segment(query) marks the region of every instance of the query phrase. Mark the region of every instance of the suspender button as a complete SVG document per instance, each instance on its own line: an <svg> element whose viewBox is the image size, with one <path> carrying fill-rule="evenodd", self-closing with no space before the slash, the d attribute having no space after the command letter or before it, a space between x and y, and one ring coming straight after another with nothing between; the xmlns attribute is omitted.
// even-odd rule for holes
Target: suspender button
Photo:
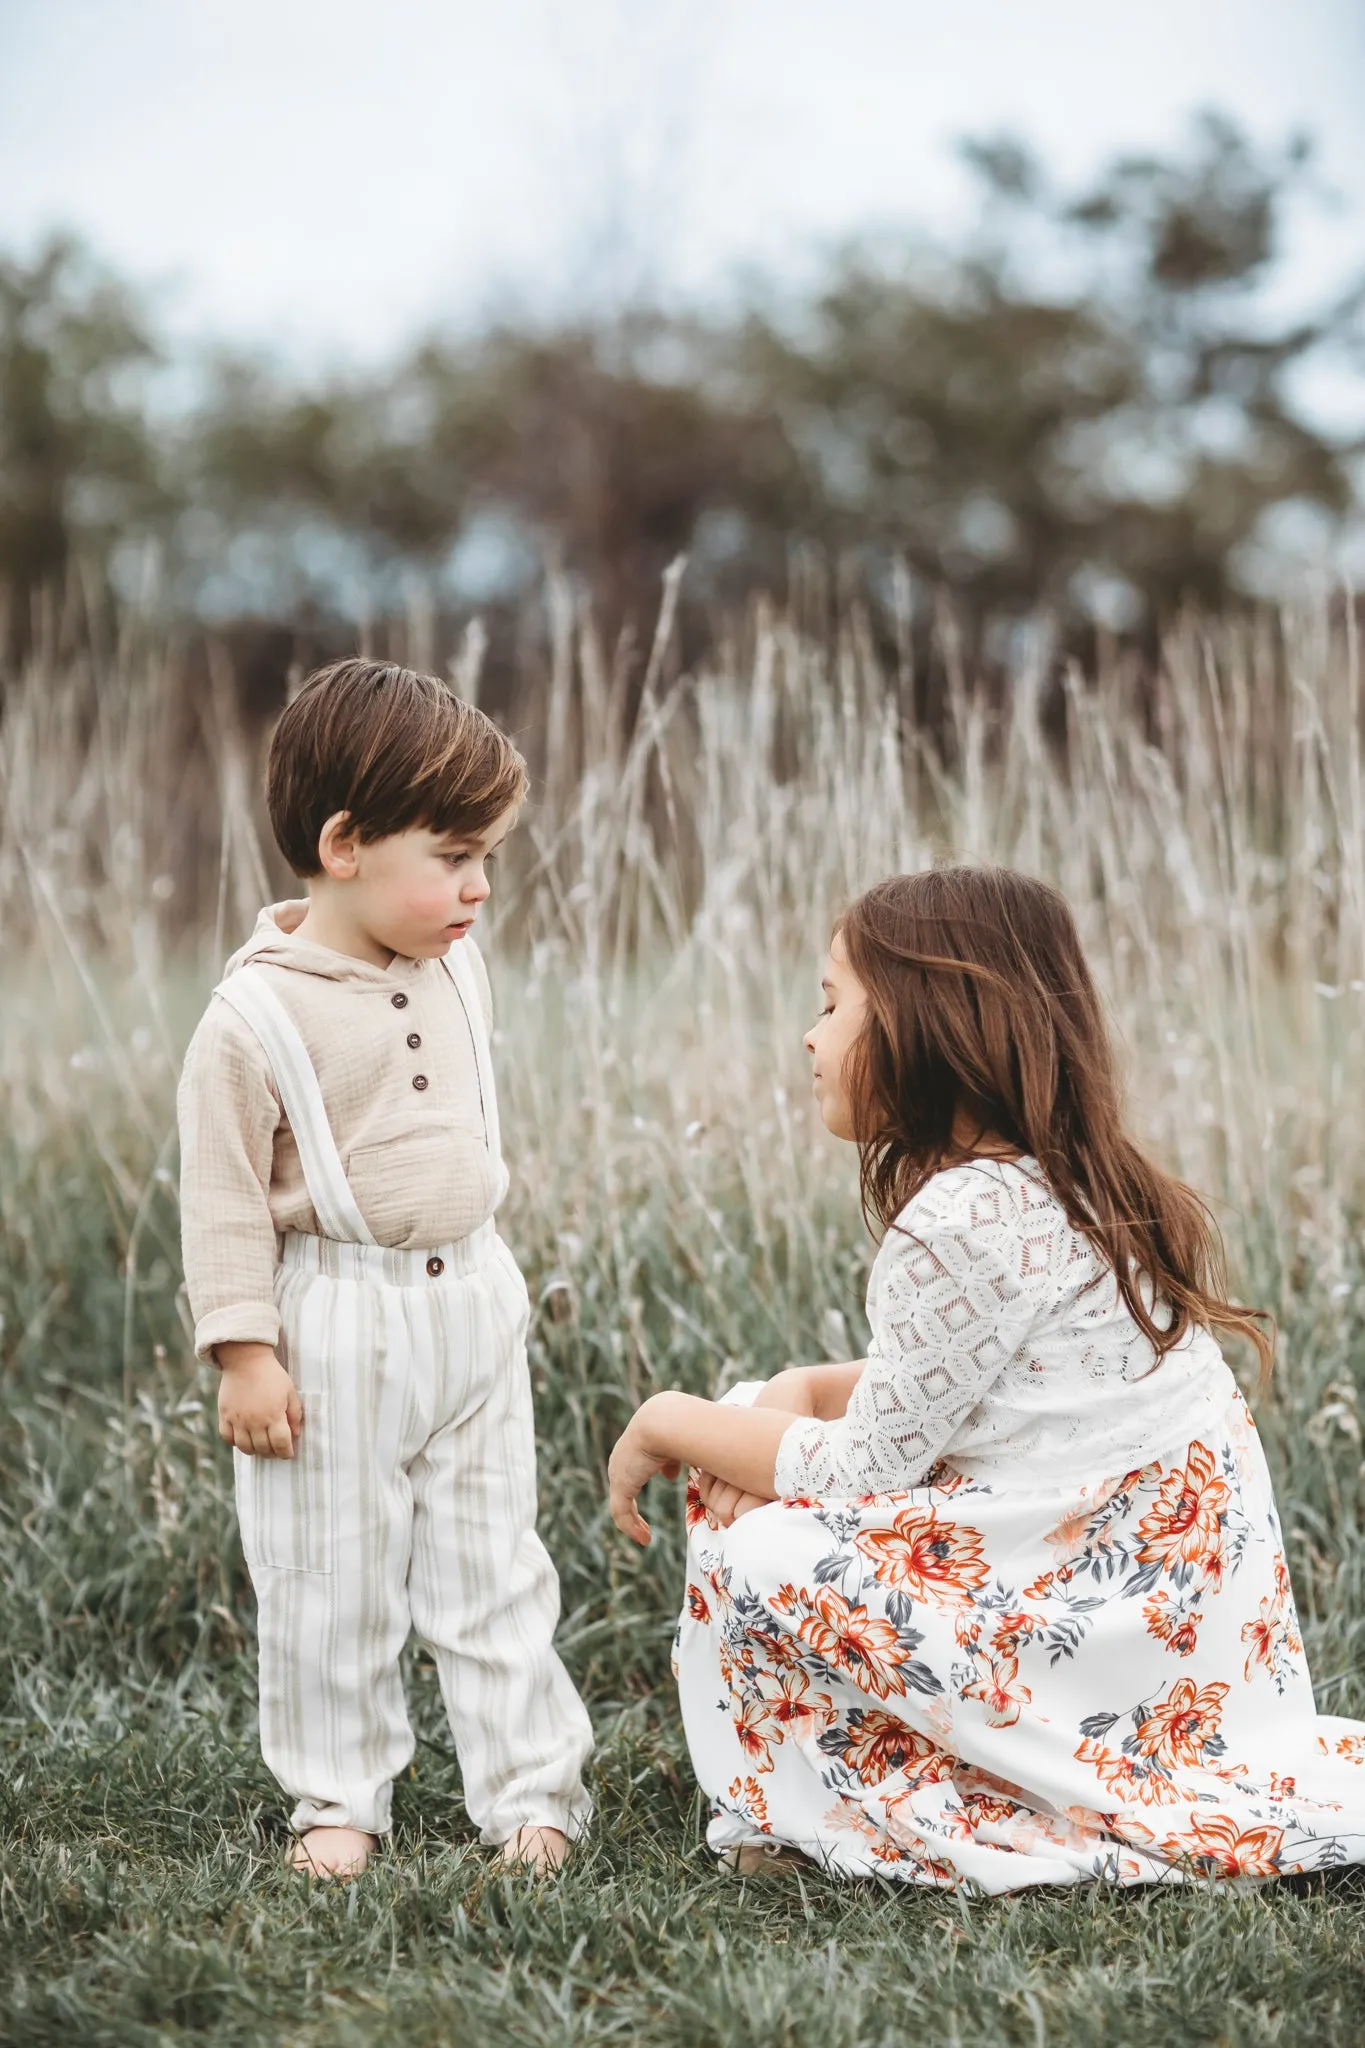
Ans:
<svg viewBox="0 0 1365 2048"><path fill-rule="evenodd" d="M425 1091L429 1084L428 1079L425 1075L420 1073L413 1076L412 1084L414 1088L419 1091Z"/></svg>
<svg viewBox="0 0 1365 2048"><path fill-rule="evenodd" d="M433 1255L426 1261L426 1270L429 1276L433 1278L440 1277L444 1270L444 1261L438 1256Z"/></svg>
<svg viewBox="0 0 1365 2048"><path fill-rule="evenodd" d="M408 1006L409 999L406 993L400 991L394 994L391 998L391 1002L394 1007L400 1010Z"/></svg>

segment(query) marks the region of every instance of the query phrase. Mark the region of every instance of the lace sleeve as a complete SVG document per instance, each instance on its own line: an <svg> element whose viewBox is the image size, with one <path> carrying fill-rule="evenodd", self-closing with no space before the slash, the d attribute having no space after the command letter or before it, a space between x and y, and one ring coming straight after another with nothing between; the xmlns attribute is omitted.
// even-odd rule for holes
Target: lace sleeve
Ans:
<svg viewBox="0 0 1365 2048"><path fill-rule="evenodd" d="M873 1331L867 1363L841 1420L796 1422L781 1438L774 1483L779 1497L848 1497L906 1489L922 1481L957 1429L1017 1352L1055 1289L1048 1258L1036 1258L1037 1244L1005 1203L991 1202L924 1216L907 1212L888 1235L874 1268L867 1307Z"/></svg>

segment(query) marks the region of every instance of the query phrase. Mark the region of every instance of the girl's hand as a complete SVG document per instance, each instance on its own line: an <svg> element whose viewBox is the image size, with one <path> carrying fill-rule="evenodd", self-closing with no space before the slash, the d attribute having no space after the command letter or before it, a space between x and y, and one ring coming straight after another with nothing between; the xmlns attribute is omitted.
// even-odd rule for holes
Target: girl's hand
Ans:
<svg viewBox="0 0 1365 2048"><path fill-rule="evenodd" d="M756 1508L771 1504L770 1498L745 1491L704 1471L697 1471L696 1478L699 1495L704 1506L721 1527L729 1527L738 1518Z"/></svg>
<svg viewBox="0 0 1365 2048"><path fill-rule="evenodd" d="M303 1428L303 1407L297 1389L271 1347L263 1343L229 1342L216 1347L221 1370L218 1401L219 1433L222 1440L248 1455L293 1459L295 1441Z"/></svg>
<svg viewBox="0 0 1365 2048"><path fill-rule="evenodd" d="M637 1509L637 1499L647 1482L658 1472L669 1478L677 1478L681 1468L680 1461L660 1454L651 1449L646 1441L645 1409L641 1408L613 1448L609 1464L610 1509L615 1526L643 1548L651 1542L651 1530Z"/></svg>

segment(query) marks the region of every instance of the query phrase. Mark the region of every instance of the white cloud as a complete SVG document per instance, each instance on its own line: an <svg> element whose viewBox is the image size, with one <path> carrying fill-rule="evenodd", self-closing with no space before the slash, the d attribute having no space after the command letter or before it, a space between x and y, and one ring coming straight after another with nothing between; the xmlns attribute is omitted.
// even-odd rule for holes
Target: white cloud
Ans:
<svg viewBox="0 0 1365 2048"><path fill-rule="evenodd" d="M782 274L823 242L866 224L911 222L942 230L961 218L965 186L947 148L955 135L1015 127L1065 174L1082 175L1116 147L1171 145L1193 108L1217 102L1271 141L1302 124L1323 136L1327 170L1350 198L1365 199L1365 146L1357 113L1365 72L1365 12L1352 0L1152 0L1140 10L1077 0L957 0L953 8L912 0L543 0L236 0L12 0L0 12L0 246L30 245L51 224L73 224L134 275L170 282L167 303L184 329L276 344L312 358L382 355L419 323L477 313L509 294L543 307L573 294L618 294L643 277L665 289L713 292L745 261ZM1296 289L1343 275L1360 234L1348 215L1304 224L1294 250Z"/></svg>

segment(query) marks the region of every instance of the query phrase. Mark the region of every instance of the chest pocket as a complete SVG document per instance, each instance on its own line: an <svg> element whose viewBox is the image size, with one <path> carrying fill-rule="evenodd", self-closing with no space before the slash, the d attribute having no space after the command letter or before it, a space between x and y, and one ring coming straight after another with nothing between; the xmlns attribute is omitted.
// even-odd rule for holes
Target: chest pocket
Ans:
<svg viewBox="0 0 1365 2048"><path fill-rule="evenodd" d="M305 1422L292 1460L250 1456L234 1450L236 1496L244 1555L252 1573L261 1568L329 1574L334 1569L336 1489L327 1392L309 1391L305 1396Z"/></svg>

